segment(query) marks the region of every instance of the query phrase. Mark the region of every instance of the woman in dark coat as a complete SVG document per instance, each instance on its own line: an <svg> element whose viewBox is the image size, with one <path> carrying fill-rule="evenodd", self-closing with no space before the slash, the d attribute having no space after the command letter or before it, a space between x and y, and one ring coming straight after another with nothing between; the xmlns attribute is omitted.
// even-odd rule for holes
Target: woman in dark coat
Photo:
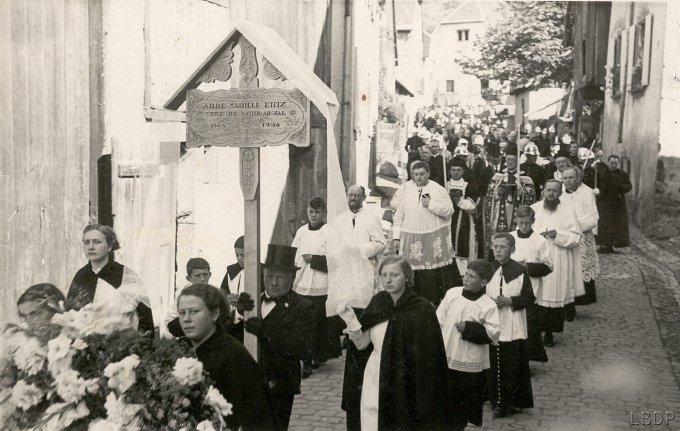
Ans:
<svg viewBox="0 0 680 431"><path fill-rule="evenodd" d="M450 428L447 412L449 406L445 383L447 370L446 355L440 327L434 309L428 300L415 293L411 288L413 281L413 271L407 261L399 256L388 256L378 264L378 272L385 291L376 294L358 319L350 306L341 305L338 310L340 315L347 324L350 338L359 350L372 349L372 353L364 368L354 371L363 374L363 380L354 376L348 377L362 381L361 386L355 385L356 394L345 393L342 397L361 396L360 413L362 431L385 430L441 430Z"/></svg>
<svg viewBox="0 0 680 431"><path fill-rule="evenodd" d="M601 192L596 201L599 215L598 232L595 243L602 246L605 253L615 252L613 247L626 247L630 245L629 237L628 216L625 198L625 194L631 191L632 187L627 173L619 169L620 165L620 160L618 156L612 154L609 158L609 169L602 175L598 174L598 186Z"/></svg>
<svg viewBox="0 0 680 431"><path fill-rule="evenodd" d="M98 224L92 224L85 227L82 242L85 255L89 262L76 273L73 279L67 295L67 307L78 309L91 302L100 303L110 303L119 295L133 298L137 304L137 314L139 321L139 331L154 333L154 323L149 298L139 276L135 272L113 260L113 252L120 248L116 234L111 227Z"/></svg>
<svg viewBox="0 0 680 431"><path fill-rule="evenodd" d="M268 399L268 392L264 376L256 362L241 343L231 336L223 329L230 319L228 299L220 289L207 284L200 283L189 286L182 290L178 299L178 311L180 324L186 337L194 347L197 357L203 364L205 370L214 382L217 389L233 407L233 413L226 418L228 429L259 430L273 429L273 421Z"/></svg>

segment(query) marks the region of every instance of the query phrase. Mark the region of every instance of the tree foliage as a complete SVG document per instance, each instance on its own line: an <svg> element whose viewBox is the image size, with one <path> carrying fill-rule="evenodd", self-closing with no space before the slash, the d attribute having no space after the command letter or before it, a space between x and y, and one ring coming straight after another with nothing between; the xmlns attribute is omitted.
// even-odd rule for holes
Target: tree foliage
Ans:
<svg viewBox="0 0 680 431"><path fill-rule="evenodd" d="M465 73L474 75L481 79L495 79L509 84L511 88L537 88L549 86L560 86L571 81L573 73L573 51L571 46L564 46L563 40L567 10L567 2L540 1L524 2L505 1L502 6L502 18L474 43L480 55L473 58L465 58L460 62Z"/></svg>

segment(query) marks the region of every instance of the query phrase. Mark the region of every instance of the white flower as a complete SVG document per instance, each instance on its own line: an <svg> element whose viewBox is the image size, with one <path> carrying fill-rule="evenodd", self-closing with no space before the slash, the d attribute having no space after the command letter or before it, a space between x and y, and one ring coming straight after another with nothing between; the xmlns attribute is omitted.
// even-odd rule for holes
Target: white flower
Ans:
<svg viewBox="0 0 680 431"><path fill-rule="evenodd" d="M98 387L98 379L96 378L86 380L79 376L77 372L69 368L68 370L64 370L55 376L56 392L66 404L76 404L81 400L86 393L93 393L97 391Z"/></svg>
<svg viewBox="0 0 680 431"><path fill-rule="evenodd" d="M79 310L71 310L64 313L53 315L52 323L62 326L62 334L70 338L81 338L91 334L90 326L91 326L93 317L92 314L92 304L88 304Z"/></svg>
<svg viewBox="0 0 680 431"><path fill-rule="evenodd" d="M108 394L105 404L108 420L122 426L127 431L138 427L135 418L137 414L144 405L138 404L129 404L124 402L122 396L119 398L112 392Z"/></svg>
<svg viewBox="0 0 680 431"><path fill-rule="evenodd" d="M215 431L215 430L211 422L207 420L204 420L197 425L196 430L199 431Z"/></svg>
<svg viewBox="0 0 680 431"><path fill-rule="evenodd" d="M182 385L191 386L200 382L203 380L203 364L195 358L178 358L173 369L173 375Z"/></svg>
<svg viewBox="0 0 680 431"><path fill-rule="evenodd" d="M223 416L227 416L232 414L232 405L228 403L217 389L212 386L210 386L206 395L205 403L212 407L219 413Z"/></svg>
<svg viewBox="0 0 680 431"><path fill-rule="evenodd" d="M109 334L126 329L137 327L136 312L136 303L134 299L119 295L119 300L111 302L94 304L90 303L86 305L79 310L72 310L61 314L57 314L53 317L52 322L62 326L62 334L73 339L81 338L93 334Z"/></svg>
<svg viewBox="0 0 680 431"><path fill-rule="evenodd" d="M12 403L23 410L26 410L34 405L38 404L44 396L43 391L33 384L28 384L23 380L19 380L12 389L11 395Z"/></svg>
<svg viewBox="0 0 680 431"><path fill-rule="evenodd" d="M41 371L45 365L46 357L45 347L41 344L39 340L33 337L25 337L21 345L19 345L14 355L14 361L18 368L30 375L34 375Z"/></svg>
<svg viewBox="0 0 680 431"><path fill-rule="evenodd" d="M58 337L48 341L48 350L47 354L48 366L49 371L55 376L61 372L70 369L72 358L75 352L71 348L71 339L61 333Z"/></svg>
<svg viewBox="0 0 680 431"><path fill-rule="evenodd" d="M88 345L86 342L79 338L78 338L74 340L73 339L72 346L74 349L79 351L84 349L88 347Z"/></svg>
<svg viewBox="0 0 680 431"><path fill-rule="evenodd" d="M121 394L124 393L135 383L136 379L135 369L140 361L139 357L137 355L133 354L118 362L109 364L104 370L104 375L109 378L108 385L110 388L118 390Z"/></svg>
<svg viewBox="0 0 680 431"><path fill-rule="evenodd" d="M116 423L100 418L90 423L89 428L88 426L88 431L121 431L122 429L120 425Z"/></svg>

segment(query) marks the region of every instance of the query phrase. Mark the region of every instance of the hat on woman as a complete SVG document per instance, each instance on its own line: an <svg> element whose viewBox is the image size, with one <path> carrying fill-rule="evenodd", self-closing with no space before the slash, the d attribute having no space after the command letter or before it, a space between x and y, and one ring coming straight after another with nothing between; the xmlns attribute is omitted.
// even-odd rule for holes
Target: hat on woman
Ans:
<svg viewBox="0 0 680 431"><path fill-rule="evenodd" d="M469 152L466 146L464 145L458 145L454 150L453 156L455 157L460 156L469 156Z"/></svg>
<svg viewBox="0 0 680 431"><path fill-rule="evenodd" d="M530 142L524 147L524 151L523 154L528 155L534 155L538 156L539 154L539 150L536 144L532 142Z"/></svg>
<svg viewBox="0 0 680 431"><path fill-rule="evenodd" d="M275 244L269 244L266 259L263 265L266 268L274 270L287 271L296 271L300 268L295 266L295 256L298 248Z"/></svg>

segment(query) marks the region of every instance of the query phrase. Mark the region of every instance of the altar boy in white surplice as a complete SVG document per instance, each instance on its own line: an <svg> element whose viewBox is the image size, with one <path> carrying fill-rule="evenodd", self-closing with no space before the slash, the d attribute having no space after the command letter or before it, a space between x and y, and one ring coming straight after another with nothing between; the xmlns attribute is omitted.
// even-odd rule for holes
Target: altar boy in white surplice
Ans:
<svg viewBox="0 0 680 431"><path fill-rule="evenodd" d="M523 206L517 209L516 218L517 230L511 233L515 240L515 250L512 254L512 259L526 267L531 280L533 290L536 298L541 297L543 288L543 278L552 272L552 254L550 245L544 237L532 229L535 218L534 210L528 206ZM527 357L531 361L547 362L548 358L540 334L539 324L536 314L536 303L526 308L527 318L527 330L528 336L526 346Z"/></svg>
<svg viewBox="0 0 680 431"><path fill-rule="evenodd" d="M488 395L494 408L494 417L504 417L521 409L533 407L533 397L528 360L525 349L527 336L526 308L535 302L535 298L530 279L523 265L513 260L511 256L515 249L515 238L508 233L497 233L492 240L492 247L495 259L492 263L494 274L486 287L486 292L495 301L499 312L501 330L498 343L490 345L490 359L491 363Z"/></svg>
<svg viewBox="0 0 680 431"><path fill-rule="evenodd" d="M445 345L448 367L447 383L452 403L451 414L452 430L463 430L469 422L478 426L482 425L484 397L486 391L484 371L490 368L489 355L489 343L497 343L500 331L499 313L496 304L485 292L486 285L493 275L493 269L490 263L482 260L468 261L463 287L455 287L447 291L437 310L437 317L441 327Z"/></svg>

